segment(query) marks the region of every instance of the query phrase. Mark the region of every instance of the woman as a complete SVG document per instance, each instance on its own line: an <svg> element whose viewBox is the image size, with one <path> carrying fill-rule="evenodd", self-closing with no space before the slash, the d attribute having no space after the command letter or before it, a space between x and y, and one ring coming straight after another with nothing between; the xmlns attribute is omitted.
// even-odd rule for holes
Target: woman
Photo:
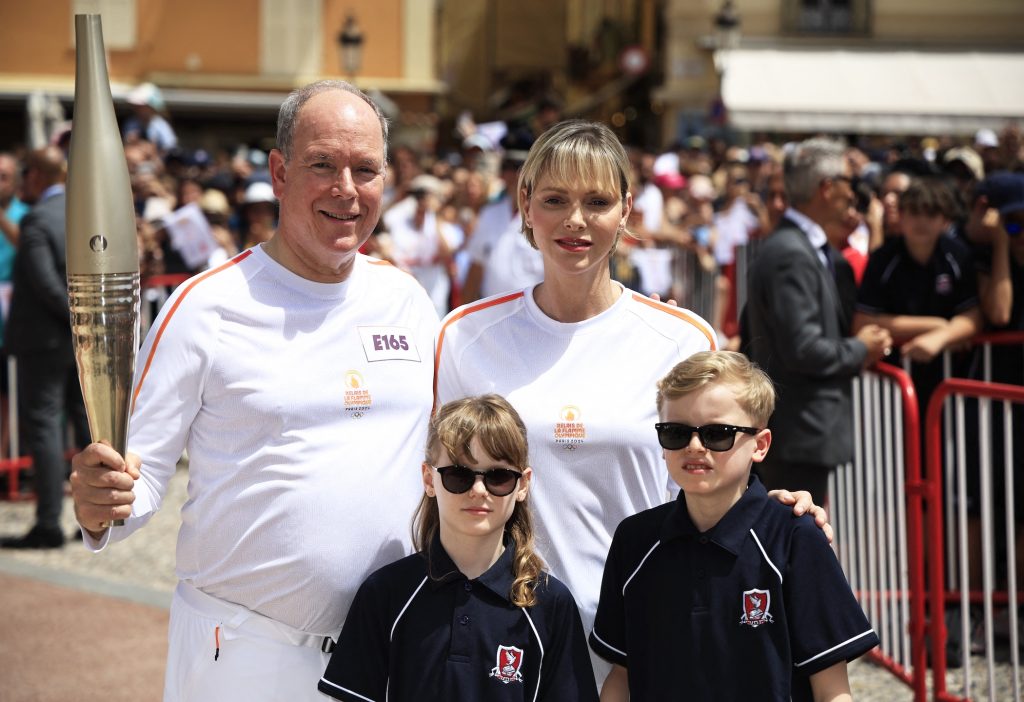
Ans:
<svg viewBox="0 0 1024 702"><path fill-rule="evenodd" d="M716 336L709 324L693 313L646 298L610 279L609 259L625 229L632 206L627 155L615 135L604 125L576 120L560 123L542 135L532 147L519 175L519 203L524 234L543 257L544 278L540 283L520 291L498 295L455 310L444 319L437 346L436 402L443 403L462 397L492 392L505 396L523 417L533 449L532 464L542 469L534 493L538 548L555 576L567 583L579 602L585 628L591 630L598 598L603 566L613 532L623 518L665 502L671 491L654 430L656 382L671 366L694 353L718 348ZM602 681L609 667L596 658L598 679Z"/></svg>

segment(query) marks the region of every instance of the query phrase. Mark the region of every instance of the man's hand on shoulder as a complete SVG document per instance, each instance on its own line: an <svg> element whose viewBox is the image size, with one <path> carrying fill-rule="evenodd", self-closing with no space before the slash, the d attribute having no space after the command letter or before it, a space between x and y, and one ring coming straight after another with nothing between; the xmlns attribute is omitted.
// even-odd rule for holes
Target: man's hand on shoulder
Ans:
<svg viewBox="0 0 1024 702"><path fill-rule="evenodd" d="M783 489L769 490L768 495L785 505L793 505L793 512L797 517L806 513L812 516L816 524L823 532L830 544L833 540L833 530L829 522L826 510L822 507L815 504L812 495L806 491L797 491L793 492Z"/></svg>

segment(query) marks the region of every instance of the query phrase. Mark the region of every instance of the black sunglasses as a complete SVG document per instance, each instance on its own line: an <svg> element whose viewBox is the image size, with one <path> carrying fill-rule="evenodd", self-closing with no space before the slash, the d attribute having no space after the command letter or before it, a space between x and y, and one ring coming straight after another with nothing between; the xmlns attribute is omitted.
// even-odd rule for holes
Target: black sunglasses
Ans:
<svg viewBox="0 0 1024 702"><path fill-rule="evenodd" d="M700 443L707 449L711 451L722 452L730 450L734 445L737 432L753 435L757 434L760 430L756 428L719 424L712 424L696 427L685 424L672 422L655 423L659 444L666 450L678 450L686 447L690 443L693 433L697 433Z"/></svg>
<svg viewBox="0 0 1024 702"><path fill-rule="evenodd" d="M514 491L522 473L514 470L503 468L496 468L479 471L457 464L435 468L441 477L441 482L447 491L454 494L462 494L471 489L476 480L476 476L481 476L486 490L495 497L505 497Z"/></svg>

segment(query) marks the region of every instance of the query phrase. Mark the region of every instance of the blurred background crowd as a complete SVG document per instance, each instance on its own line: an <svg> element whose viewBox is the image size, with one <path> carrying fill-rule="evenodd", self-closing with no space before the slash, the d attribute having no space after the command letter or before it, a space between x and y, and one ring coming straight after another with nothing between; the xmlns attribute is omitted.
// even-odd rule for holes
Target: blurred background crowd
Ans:
<svg viewBox="0 0 1024 702"><path fill-rule="evenodd" d="M365 252L389 261L415 276L426 287L441 315L457 305L541 280L540 256L521 235L516 186L519 166L538 133L564 117L558 99L542 98L522 121L476 123L468 112L458 120L447 149L424 150L400 142L390 148L384 215ZM634 290L670 298L705 315L726 338L736 337L744 282L736 270L736 250L749 248L777 226L787 206L781 169L788 142L757 138L738 145L721 136L694 135L656 150L626 143L632 166L633 211L627 236L611 262L613 276ZM244 143L213 151L180 145L158 88L144 83L127 97L134 112L123 121L125 151L136 209L142 277L195 274L270 238L276 227L277 208L265 151ZM996 175L1024 172L1021 130L1012 124L999 131L980 129L971 138L895 136L847 145L846 156L853 176L848 238L831 243L850 261L858 285L870 255L889 238L903 235L899 198L917 178L937 182L950 194L941 206L947 235L968 244L971 268L991 269L992 242L1001 206L1007 216L1020 201L1019 177ZM9 286L18 240L18 222L28 208L22 193L26 151L0 153L0 280ZM70 122L53 133L52 144L66 152L70 138ZM987 193L994 175L999 198L1010 200L996 208ZM851 318L857 290L848 290ZM1010 240L1021 241L1011 226ZM1005 326L1009 319L989 320Z"/></svg>

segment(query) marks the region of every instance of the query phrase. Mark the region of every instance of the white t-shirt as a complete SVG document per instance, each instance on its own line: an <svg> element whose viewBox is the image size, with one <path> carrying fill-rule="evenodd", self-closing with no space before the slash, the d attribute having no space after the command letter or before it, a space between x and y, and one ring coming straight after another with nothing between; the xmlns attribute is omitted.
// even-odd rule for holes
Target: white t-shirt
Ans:
<svg viewBox="0 0 1024 702"><path fill-rule="evenodd" d="M520 214L512 211L511 202L507 196L488 206L481 212L476 231L467 246L472 261L482 266L481 298L519 289L540 282L543 278L543 260L539 251L530 245L521 229L522 225Z"/></svg>
<svg viewBox="0 0 1024 702"><path fill-rule="evenodd" d="M738 200L728 209L715 213L714 219L717 232L714 254L717 262L721 265L727 265L733 263L735 259L735 248L748 243L750 233L758 228L759 224L757 217L745 201Z"/></svg>
<svg viewBox="0 0 1024 702"><path fill-rule="evenodd" d="M464 237L461 229L447 222L439 221L435 213L429 211L425 213L422 227L417 229L414 222L415 210L411 213L392 209L384 215L385 226L390 232L395 263L415 277L426 290L440 316L448 311L448 302L451 286L447 266L439 261L440 241L442 236L450 251L455 251L462 243Z"/></svg>
<svg viewBox="0 0 1024 702"><path fill-rule="evenodd" d="M554 575L569 586L580 605L585 628L590 631L596 611L604 563L615 527L626 517L664 502L673 489L656 439L656 384L676 363L699 351L717 348L716 336L709 324L691 312L653 301L625 288L616 303L602 314L580 323L560 323L546 316L535 303L532 288L486 299L457 309L444 318L438 343L437 402L490 392L501 394L513 404L527 425L534 479L530 498L536 520L538 548Z"/></svg>
<svg viewBox="0 0 1024 702"><path fill-rule="evenodd" d="M410 521L422 491L420 470L431 403L432 363L438 317L422 289L409 275L388 264L359 255L347 281L336 284L315 283L289 272L257 246L180 286L166 303L139 353L128 450L143 457L142 478L136 482L133 515L123 527L110 528L100 545L125 538L148 521L160 504L183 448L190 457L188 495L178 539L176 569L178 577L206 593L313 634L334 635L339 631L356 590L368 573L411 552Z"/></svg>

